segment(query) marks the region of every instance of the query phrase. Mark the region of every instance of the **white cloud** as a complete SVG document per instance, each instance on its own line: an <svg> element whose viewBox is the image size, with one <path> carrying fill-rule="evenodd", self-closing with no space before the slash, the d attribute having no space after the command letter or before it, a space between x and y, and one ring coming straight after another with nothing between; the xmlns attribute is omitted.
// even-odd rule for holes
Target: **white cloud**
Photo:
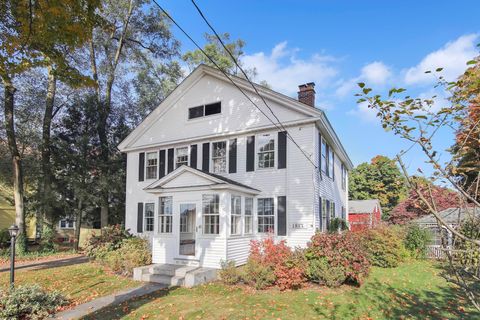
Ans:
<svg viewBox="0 0 480 320"><path fill-rule="evenodd" d="M369 103L365 101L358 104L356 108L351 110L346 113L349 115L356 116L365 121L366 122L377 122L378 120L376 116L376 112L375 110L368 107Z"/></svg>
<svg viewBox="0 0 480 320"><path fill-rule="evenodd" d="M298 85L310 82L315 82L317 93L329 85L338 72L336 68L331 65L336 59L332 57L318 53L307 59L300 59L296 57L296 53L300 50L295 48L294 49L288 48L287 42L281 42L275 46L269 54L262 52L255 53L241 58L244 65L249 68L255 67L258 73L257 80L265 80L273 89L287 95L294 96L298 90Z"/></svg>
<svg viewBox="0 0 480 320"><path fill-rule="evenodd" d="M359 76L354 78L351 78L347 80L340 80L340 86L336 89L336 94L341 97L347 96L349 94L353 96L354 93L358 92L357 82L365 82L368 84L372 84L376 85L381 86L385 85L392 75L391 69L381 61L375 61L368 64L363 67Z"/></svg>
<svg viewBox="0 0 480 320"><path fill-rule="evenodd" d="M454 80L466 70L466 62L470 60L478 54L475 47L478 40L478 34L468 34L460 37L454 41L446 44L440 49L429 54L423 58L419 64L406 70L405 73L404 80L406 84L429 84L435 81L435 78L430 74L425 74L425 71L432 71L432 72L438 68L443 68L442 74L448 82Z"/></svg>

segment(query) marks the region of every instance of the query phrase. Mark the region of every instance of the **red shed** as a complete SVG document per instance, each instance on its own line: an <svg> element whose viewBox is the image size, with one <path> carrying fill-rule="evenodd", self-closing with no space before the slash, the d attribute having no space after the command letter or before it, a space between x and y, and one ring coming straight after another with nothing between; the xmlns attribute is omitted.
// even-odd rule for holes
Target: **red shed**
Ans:
<svg viewBox="0 0 480 320"><path fill-rule="evenodd" d="M358 231L370 228L376 225L381 221L381 217L382 213L380 203L378 199L372 199L370 200L349 200L349 210L348 221L350 226L350 230L354 231Z"/></svg>

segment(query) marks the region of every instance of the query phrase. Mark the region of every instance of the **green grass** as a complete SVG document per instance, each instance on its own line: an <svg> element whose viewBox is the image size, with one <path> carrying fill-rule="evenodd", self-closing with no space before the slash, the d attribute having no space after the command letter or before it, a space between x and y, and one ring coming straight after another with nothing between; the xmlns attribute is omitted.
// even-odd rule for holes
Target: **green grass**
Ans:
<svg viewBox="0 0 480 320"><path fill-rule="evenodd" d="M15 285L18 286L24 284L37 284L48 290L56 290L61 292L70 300L72 305L83 303L99 297L111 294L115 292L140 285L138 282L122 277L106 273L101 267L91 263L84 263L75 265L34 270L17 270L15 274ZM9 272L0 273L0 287L5 290L8 287L9 279Z"/></svg>
<svg viewBox="0 0 480 320"><path fill-rule="evenodd" d="M440 276L441 269L427 261L417 261L403 264L395 269L373 268L369 279L359 288L345 286L335 289L312 287L296 291L280 292L276 290L256 291L243 287L229 287L216 283L200 286L192 289L180 288L167 289L141 298L129 301L118 306L104 309L84 319L258 319L480 319L480 314L473 311L455 289Z"/></svg>

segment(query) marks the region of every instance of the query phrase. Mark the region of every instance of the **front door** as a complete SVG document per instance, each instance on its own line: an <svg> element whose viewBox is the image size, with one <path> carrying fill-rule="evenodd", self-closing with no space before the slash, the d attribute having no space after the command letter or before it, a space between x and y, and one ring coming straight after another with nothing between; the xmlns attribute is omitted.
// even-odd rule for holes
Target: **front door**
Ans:
<svg viewBox="0 0 480 320"><path fill-rule="evenodd" d="M179 254L183 256L195 256L196 238L196 205L193 203L184 203L180 205L180 229L179 250Z"/></svg>

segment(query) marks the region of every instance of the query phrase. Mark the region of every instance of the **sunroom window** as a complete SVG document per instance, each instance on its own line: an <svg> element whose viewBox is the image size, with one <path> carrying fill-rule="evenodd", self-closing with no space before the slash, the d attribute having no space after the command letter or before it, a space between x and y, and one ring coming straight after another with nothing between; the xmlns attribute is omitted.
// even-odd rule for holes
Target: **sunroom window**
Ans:
<svg viewBox="0 0 480 320"><path fill-rule="evenodd" d="M146 162L146 179L155 179L157 178L158 156L157 152L150 152L146 154L147 161Z"/></svg>
<svg viewBox="0 0 480 320"><path fill-rule="evenodd" d="M245 198L245 207L244 220L245 218L244 227L244 233L247 234L251 234L253 230L253 198L247 197L249 198Z"/></svg>
<svg viewBox="0 0 480 320"><path fill-rule="evenodd" d="M219 234L219 216L220 218L219 209L219 195L203 195L202 199L203 215L203 230L204 234Z"/></svg>
<svg viewBox="0 0 480 320"><path fill-rule="evenodd" d="M159 232L162 233L172 233L172 219L173 221L172 212L172 197L160 197L159 204Z"/></svg>
<svg viewBox="0 0 480 320"><path fill-rule="evenodd" d="M231 199L231 234L233 235L237 235L241 234L241 197L239 196L232 196Z"/></svg>
<svg viewBox="0 0 480 320"><path fill-rule="evenodd" d="M274 205L273 198L265 198L261 199L258 199L257 213L258 217L258 233L265 233L274 232Z"/></svg>
<svg viewBox="0 0 480 320"><path fill-rule="evenodd" d="M227 163L226 156L227 152L226 147L226 141L219 141L221 142L216 142L212 143L212 152L213 172L216 173L225 173L226 171L226 161Z"/></svg>
<svg viewBox="0 0 480 320"><path fill-rule="evenodd" d="M176 168L177 168L183 165L188 165L188 147L184 147L180 148L177 148L176 151Z"/></svg>
<svg viewBox="0 0 480 320"><path fill-rule="evenodd" d="M145 213L144 217L145 221L144 227L144 231L148 232L153 231L154 231L154 203L145 203Z"/></svg>
<svg viewBox="0 0 480 320"><path fill-rule="evenodd" d="M258 140L259 140L258 159L258 168L273 168L275 160L275 141L273 135L267 134L265 135L261 135Z"/></svg>

